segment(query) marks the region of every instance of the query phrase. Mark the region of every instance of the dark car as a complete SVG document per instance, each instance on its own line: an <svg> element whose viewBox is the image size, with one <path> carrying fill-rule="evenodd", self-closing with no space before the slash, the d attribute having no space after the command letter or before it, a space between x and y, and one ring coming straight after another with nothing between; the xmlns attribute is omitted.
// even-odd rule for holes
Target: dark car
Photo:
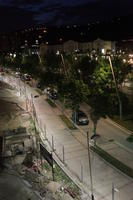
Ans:
<svg viewBox="0 0 133 200"><path fill-rule="evenodd" d="M25 81L30 81L31 80L31 76L27 74L24 74Z"/></svg>
<svg viewBox="0 0 133 200"><path fill-rule="evenodd" d="M41 82L37 83L37 88L41 89L41 83L39 83Z"/></svg>
<svg viewBox="0 0 133 200"><path fill-rule="evenodd" d="M88 117L87 116L83 111L79 110L78 110L76 114L76 123L79 125L88 125L89 123ZM74 116L75 115L71 116L74 117Z"/></svg>
<svg viewBox="0 0 133 200"><path fill-rule="evenodd" d="M49 92L49 96L52 100L56 100L57 98L57 92L56 92L52 90L50 91Z"/></svg>

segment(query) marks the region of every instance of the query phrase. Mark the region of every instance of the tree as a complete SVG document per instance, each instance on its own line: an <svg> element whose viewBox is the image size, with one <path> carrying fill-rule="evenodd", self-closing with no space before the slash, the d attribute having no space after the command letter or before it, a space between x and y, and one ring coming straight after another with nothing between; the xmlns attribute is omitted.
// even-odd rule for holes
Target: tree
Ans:
<svg viewBox="0 0 133 200"><path fill-rule="evenodd" d="M23 55L22 57L21 68L22 71L28 73L32 75L36 78L40 76L41 72L41 68L39 59L37 55L31 55L27 56Z"/></svg>
<svg viewBox="0 0 133 200"><path fill-rule="evenodd" d="M84 56L81 58L77 58L75 66L75 69L80 76L80 78L82 78L85 83L88 83L88 78L92 79L93 74L97 65L97 61L96 60L91 58L92 57Z"/></svg>
<svg viewBox="0 0 133 200"><path fill-rule="evenodd" d="M81 102L82 104L82 102L87 100L87 97L89 93L89 91L88 87L82 80L68 79L69 80L64 80L62 83L60 88L59 89L60 94L66 98L70 100L71 104L71 107L73 112L73 116L76 116L76 113L79 108L80 104ZM76 123L75 119L77 118L75 118L73 119L74 123Z"/></svg>
<svg viewBox="0 0 133 200"><path fill-rule="evenodd" d="M58 83L59 83L63 76L62 73L61 64L60 64L61 62L59 58L59 57L52 53L48 53L44 58L44 62L43 71L40 78L41 80L41 84L47 86L53 87L57 87Z"/></svg>
<svg viewBox="0 0 133 200"><path fill-rule="evenodd" d="M110 67L109 61L107 59L99 58L97 64L97 65L92 75L93 78L91 80L88 85L90 89L90 94L88 98L88 104L91 105L92 109L91 115L94 125L94 134L96 134L96 129L97 121L98 121L100 117L105 117L108 115L113 115L117 113L118 113L119 104L116 92L116 89L113 80L112 73ZM114 69L115 73L117 72L116 80L119 85L121 84L124 78L129 71L130 67L125 65L123 63L119 62L119 69L117 69L116 64ZM122 99L127 102L127 99L120 93ZM118 64L118 59L117 62Z"/></svg>
<svg viewBox="0 0 133 200"><path fill-rule="evenodd" d="M119 89L121 86L121 85L124 81L127 76L131 71L131 65L127 62L122 61L124 60L124 57L122 56L119 57L113 57L112 59L112 63L116 79L118 87Z"/></svg>
<svg viewBox="0 0 133 200"><path fill-rule="evenodd" d="M128 72L129 74L129 65L126 65L121 58L118 57L113 60L113 65L114 63L115 67L113 67L112 62L110 57L109 56L109 60L111 71L112 71L112 75L114 82L115 87L117 96L118 98L119 105L120 119L122 119L122 110L123 112L122 105L122 99L120 95L119 89L119 85L123 82L127 74Z"/></svg>

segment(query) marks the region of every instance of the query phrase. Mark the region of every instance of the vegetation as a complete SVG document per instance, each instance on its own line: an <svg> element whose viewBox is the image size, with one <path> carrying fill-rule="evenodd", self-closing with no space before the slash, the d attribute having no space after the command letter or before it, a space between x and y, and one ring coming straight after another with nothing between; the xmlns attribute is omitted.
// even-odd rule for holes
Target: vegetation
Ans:
<svg viewBox="0 0 133 200"><path fill-rule="evenodd" d="M56 106L56 105L52 100L47 98L46 100L51 107L55 108Z"/></svg>
<svg viewBox="0 0 133 200"><path fill-rule="evenodd" d="M77 129L69 119L64 115L60 115L60 116L63 121L67 126L69 129L74 130L72 129Z"/></svg>
<svg viewBox="0 0 133 200"><path fill-rule="evenodd" d="M36 88L36 90L41 96L43 94L42 90L38 88Z"/></svg>
<svg viewBox="0 0 133 200"><path fill-rule="evenodd" d="M54 162L54 175L55 181L57 181L64 184L63 185L63 186L66 193L66 191L70 193L69 194L78 200L79 198L80 200L80 190L75 184L64 172L59 166L58 164ZM47 161L46 161L42 163L41 167L49 172L52 170L50 165L49 165Z"/></svg>
<svg viewBox="0 0 133 200"><path fill-rule="evenodd" d="M79 108L80 104L85 101L92 107L91 115L94 125L94 133L96 132L96 128L98 120L102 117L118 115L121 109L122 116L124 117L128 104L128 100L124 94L120 90L122 84L129 73L131 69L130 65L123 61L123 55L119 56L115 56L111 57L114 72L116 80L116 85L115 85L110 64L108 57L104 57L101 55L96 55L84 56L80 57L75 54L71 55L67 55L63 54L58 55L51 53L47 53L42 59L37 55L26 56L26 53L21 56L16 55L16 57L10 56L1 57L0 63L15 68L19 66L21 71L29 73L33 75L33 77L39 79L40 81L41 88L46 87L56 88L58 92L58 95L64 99L63 102L64 102L66 98L69 102L69 106L73 109L73 116L76 116L76 113ZM55 107L54 103L49 99L47 101L51 106ZM74 123L76 123L75 117L73 119ZM118 93L116 92L116 88L118 89ZM119 98L117 97L119 92Z"/></svg>
<svg viewBox="0 0 133 200"><path fill-rule="evenodd" d="M55 177L56 181L64 182L64 186L66 190L67 188L67 192L68 190L70 194L71 193L73 197L78 197L80 195L80 191L79 189L74 183L64 172L56 163L55 166L54 170L55 174Z"/></svg>
<svg viewBox="0 0 133 200"><path fill-rule="evenodd" d="M133 134L131 134L127 139L128 142L133 142Z"/></svg>
<svg viewBox="0 0 133 200"><path fill-rule="evenodd" d="M112 156L99 147L97 146L93 147L93 146L90 147L91 149L92 150L98 154L104 159L112 165L114 166L121 171L132 178L133 178L133 169L124 164L123 163Z"/></svg>
<svg viewBox="0 0 133 200"><path fill-rule="evenodd" d="M35 77L36 78L38 78L40 75L41 71L41 67L39 61L38 55L33 55L29 56L23 56L21 62L21 66L20 64L21 68L20 67L21 71L29 74Z"/></svg>

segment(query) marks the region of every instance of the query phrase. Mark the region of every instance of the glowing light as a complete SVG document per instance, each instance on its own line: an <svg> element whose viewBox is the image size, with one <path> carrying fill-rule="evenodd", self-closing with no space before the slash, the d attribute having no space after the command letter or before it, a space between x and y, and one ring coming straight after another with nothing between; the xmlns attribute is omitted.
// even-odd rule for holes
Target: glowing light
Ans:
<svg viewBox="0 0 133 200"><path fill-rule="evenodd" d="M104 54L105 53L105 49L103 49L100 51Z"/></svg>
<svg viewBox="0 0 133 200"><path fill-rule="evenodd" d="M59 50L57 50L56 55L59 55L60 54Z"/></svg>

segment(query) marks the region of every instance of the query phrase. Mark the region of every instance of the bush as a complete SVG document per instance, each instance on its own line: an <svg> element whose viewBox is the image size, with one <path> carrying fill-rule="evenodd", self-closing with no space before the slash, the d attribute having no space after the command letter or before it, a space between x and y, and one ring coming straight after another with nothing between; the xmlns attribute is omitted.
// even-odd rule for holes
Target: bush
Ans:
<svg viewBox="0 0 133 200"><path fill-rule="evenodd" d="M128 142L133 142L133 134L131 134L127 139Z"/></svg>
<svg viewBox="0 0 133 200"><path fill-rule="evenodd" d="M50 99L46 99L46 100L51 107L55 108L56 106L56 104Z"/></svg>
<svg viewBox="0 0 133 200"><path fill-rule="evenodd" d="M68 128L72 130L77 129L69 119L64 115L60 115L60 117L64 122L67 126Z"/></svg>

